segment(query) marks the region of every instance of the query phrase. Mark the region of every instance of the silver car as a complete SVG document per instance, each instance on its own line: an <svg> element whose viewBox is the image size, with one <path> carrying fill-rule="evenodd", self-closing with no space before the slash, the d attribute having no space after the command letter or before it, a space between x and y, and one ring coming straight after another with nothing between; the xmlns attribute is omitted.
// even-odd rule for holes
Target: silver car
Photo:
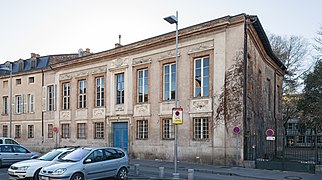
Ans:
<svg viewBox="0 0 322 180"><path fill-rule="evenodd" d="M128 158L127 153L123 150L118 148L110 147L86 147L84 148L79 148L60 159L58 164L55 164L42 168L39 174L39 179L42 180L56 179L65 180L88 180L104 178L111 177L115 177L118 179L127 179L128 171Z"/></svg>
<svg viewBox="0 0 322 180"><path fill-rule="evenodd" d="M25 160L30 159L34 159L39 157L40 155L40 153L36 152L31 152L23 146L14 144L1 144L0 147L0 167L6 165L10 165L16 162Z"/></svg>
<svg viewBox="0 0 322 180"><path fill-rule="evenodd" d="M36 159L27 160L19 162L13 164L9 167L8 172L9 176L10 176L16 179L31 179L38 180L38 174L42 167L50 165L56 163L58 159L63 157L67 154L76 149L74 148L60 148L58 149L54 149L47 153Z"/></svg>

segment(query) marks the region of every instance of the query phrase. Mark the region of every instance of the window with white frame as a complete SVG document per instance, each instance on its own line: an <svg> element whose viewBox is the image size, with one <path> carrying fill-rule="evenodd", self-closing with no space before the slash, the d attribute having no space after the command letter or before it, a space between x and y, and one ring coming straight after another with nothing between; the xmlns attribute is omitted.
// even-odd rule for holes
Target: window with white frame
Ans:
<svg viewBox="0 0 322 180"><path fill-rule="evenodd" d="M4 137L8 137L8 126L7 125L3 125L2 136Z"/></svg>
<svg viewBox="0 0 322 180"><path fill-rule="evenodd" d="M48 124L47 127L47 137L49 138L53 138L53 124Z"/></svg>
<svg viewBox="0 0 322 180"><path fill-rule="evenodd" d="M77 138L81 139L85 139L86 137L86 123L77 123Z"/></svg>
<svg viewBox="0 0 322 180"><path fill-rule="evenodd" d="M205 140L209 139L209 123L208 118L194 118L193 121L193 130L194 128L193 134L194 140Z"/></svg>
<svg viewBox="0 0 322 180"><path fill-rule="evenodd" d="M208 56L206 57L198 58L194 59L194 97L200 97L209 96L209 58Z"/></svg>
<svg viewBox="0 0 322 180"><path fill-rule="evenodd" d="M61 133L62 137L63 138L70 138L70 133L69 124L61 124L62 126L62 135Z"/></svg>
<svg viewBox="0 0 322 180"><path fill-rule="evenodd" d="M104 105L104 77L97 77L96 80L96 87L95 106L97 107L103 107Z"/></svg>
<svg viewBox="0 0 322 180"><path fill-rule="evenodd" d="M86 108L86 80L79 80L78 83L78 108Z"/></svg>
<svg viewBox="0 0 322 180"><path fill-rule="evenodd" d="M28 77L28 82L29 84L33 84L34 82L34 77Z"/></svg>
<svg viewBox="0 0 322 180"><path fill-rule="evenodd" d="M137 139L148 139L148 120L138 120L137 123Z"/></svg>
<svg viewBox="0 0 322 180"><path fill-rule="evenodd" d="M147 69L138 70L137 75L137 102L140 103L148 102L148 69L146 68Z"/></svg>
<svg viewBox="0 0 322 180"><path fill-rule="evenodd" d="M22 96L20 95L16 95L15 98L15 106L16 112L17 114L21 114L23 111L23 103Z"/></svg>
<svg viewBox="0 0 322 180"><path fill-rule="evenodd" d="M64 110L68 110L70 107L70 83L63 83L63 105L62 109Z"/></svg>
<svg viewBox="0 0 322 180"><path fill-rule="evenodd" d="M170 63L172 64L165 64L163 67L163 100L173 100L175 99L176 79L176 64L174 63Z"/></svg>
<svg viewBox="0 0 322 180"><path fill-rule="evenodd" d="M124 73L118 73L120 74L116 74L116 104L124 104Z"/></svg>
<svg viewBox="0 0 322 180"><path fill-rule="evenodd" d="M47 95L48 101L47 101L48 103L47 108L48 106L48 111L53 111L55 110L54 106L55 108L55 86L53 85L49 85L47 88Z"/></svg>
<svg viewBox="0 0 322 180"><path fill-rule="evenodd" d="M172 119L163 119L162 122L162 138L165 139L174 139L174 124L172 124Z"/></svg>
<svg viewBox="0 0 322 180"><path fill-rule="evenodd" d="M34 111L34 95L33 94L29 94L27 95L28 105L28 111L29 113L33 113Z"/></svg>
<svg viewBox="0 0 322 180"><path fill-rule="evenodd" d="M104 139L104 123L102 122L98 122L94 123L95 135L94 133L95 137L93 138L98 139Z"/></svg>
<svg viewBox="0 0 322 180"><path fill-rule="evenodd" d="M2 100L3 98L3 105L2 114L7 115L8 113L8 96L3 96Z"/></svg>
<svg viewBox="0 0 322 180"><path fill-rule="evenodd" d="M34 125L28 125L28 138L34 138Z"/></svg>
<svg viewBox="0 0 322 180"><path fill-rule="evenodd" d="M21 125L15 125L15 138L21 138Z"/></svg>
<svg viewBox="0 0 322 180"><path fill-rule="evenodd" d="M36 59L32 59L31 62L31 69L35 69L36 67L36 61L37 63Z"/></svg>

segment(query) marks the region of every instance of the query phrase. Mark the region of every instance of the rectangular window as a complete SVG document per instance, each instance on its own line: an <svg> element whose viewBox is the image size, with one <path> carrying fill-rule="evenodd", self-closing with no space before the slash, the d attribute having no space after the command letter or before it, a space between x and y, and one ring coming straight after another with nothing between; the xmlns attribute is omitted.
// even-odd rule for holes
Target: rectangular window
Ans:
<svg viewBox="0 0 322 180"><path fill-rule="evenodd" d="M209 123L208 118L194 118L193 121L193 130L194 128L193 134L194 140L205 140L209 139Z"/></svg>
<svg viewBox="0 0 322 180"><path fill-rule="evenodd" d="M95 139L104 139L104 123L102 122L98 122L94 124L95 128Z"/></svg>
<svg viewBox="0 0 322 180"><path fill-rule="evenodd" d="M29 84L35 83L34 82L34 77L29 77L28 80Z"/></svg>
<svg viewBox="0 0 322 180"><path fill-rule="evenodd" d="M104 105L104 77L97 77L96 80L96 99L95 97L96 102L96 104L95 102L96 107L103 107Z"/></svg>
<svg viewBox="0 0 322 180"><path fill-rule="evenodd" d="M303 140L305 140L304 136L297 136L297 143L304 143L305 141Z"/></svg>
<svg viewBox="0 0 322 180"><path fill-rule="evenodd" d="M162 122L162 135L163 139L174 139L174 124L172 124L172 119L164 119Z"/></svg>
<svg viewBox="0 0 322 180"><path fill-rule="evenodd" d="M268 106L266 106L269 111L271 110L271 83L270 79L267 79L266 82L266 92L267 90L266 98L266 102L267 104L266 105Z"/></svg>
<svg viewBox="0 0 322 180"><path fill-rule="evenodd" d="M3 125L3 129L2 136L4 137L8 137L8 126L7 125Z"/></svg>
<svg viewBox="0 0 322 180"><path fill-rule="evenodd" d="M200 97L209 96L209 57L208 56L206 57L194 59L194 97Z"/></svg>
<svg viewBox="0 0 322 180"><path fill-rule="evenodd" d="M21 79L16 79L16 85L21 85Z"/></svg>
<svg viewBox="0 0 322 180"><path fill-rule="evenodd" d="M176 79L176 64L174 63L170 63L172 64L167 64L163 66L163 100L173 100L175 99Z"/></svg>
<svg viewBox="0 0 322 180"><path fill-rule="evenodd" d="M148 121L146 120L138 120L137 123L137 139L148 139Z"/></svg>
<svg viewBox="0 0 322 180"><path fill-rule="evenodd" d="M53 138L53 124L48 124L48 130L47 128L48 133L48 135L47 133L48 138Z"/></svg>
<svg viewBox="0 0 322 180"><path fill-rule="evenodd" d="M8 113L8 96L3 96L3 107L2 114L7 115Z"/></svg>
<svg viewBox="0 0 322 180"><path fill-rule="evenodd" d="M79 80L78 83L78 108L86 108L86 80Z"/></svg>
<svg viewBox="0 0 322 180"><path fill-rule="evenodd" d="M48 111L54 111L55 101L54 103L55 96L55 92L54 85L49 85L47 88L47 92L48 106L47 104L48 108Z"/></svg>
<svg viewBox="0 0 322 180"><path fill-rule="evenodd" d="M121 74L116 74L116 94L117 92L116 97L116 104L124 104L124 73L119 73Z"/></svg>
<svg viewBox="0 0 322 180"><path fill-rule="evenodd" d="M34 125L28 125L28 138L34 138Z"/></svg>
<svg viewBox="0 0 322 180"><path fill-rule="evenodd" d="M15 104L16 112L17 114L21 114L23 111L23 103L22 96L21 95L17 95L15 98Z"/></svg>
<svg viewBox="0 0 322 180"><path fill-rule="evenodd" d="M7 88L8 86L8 82L9 81L5 80L3 82L3 88Z"/></svg>
<svg viewBox="0 0 322 180"><path fill-rule="evenodd" d="M137 72L137 102L140 103L148 102L148 69L142 69Z"/></svg>
<svg viewBox="0 0 322 180"><path fill-rule="evenodd" d="M29 113L33 113L34 111L34 95L30 94L27 95L28 101L28 111Z"/></svg>
<svg viewBox="0 0 322 180"><path fill-rule="evenodd" d="M70 107L69 108L70 104L70 83L63 83L63 110L68 110Z"/></svg>
<svg viewBox="0 0 322 180"><path fill-rule="evenodd" d="M21 125L15 125L15 138L21 138Z"/></svg>
<svg viewBox="0 0 322 180"><path fill-rule="evenodd" d="M77 126L77 138L81 139L85 139L86 137L86 124L84 123L78 123Z"/></svg>
<svg viewBox="0 0 322 180"><path fill-rule="evenodd" d="M62 124L62 138L70 138L69 124Z"/></svg>

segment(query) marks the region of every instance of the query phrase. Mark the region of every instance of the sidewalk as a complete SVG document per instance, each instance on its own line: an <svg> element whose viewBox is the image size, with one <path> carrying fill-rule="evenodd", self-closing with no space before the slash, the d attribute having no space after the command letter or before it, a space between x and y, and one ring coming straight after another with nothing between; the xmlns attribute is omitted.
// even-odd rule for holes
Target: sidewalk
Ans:
<svg viewBox="0 0 322 180"><path fill-rule="evenodd" d="M217 166L211 165L199 164L183 162L178 162L177 166L178 170L183 171L181 170L188 171L188 169L194 169L195 172L200 172L212 174L232 176L243 178L241 177L247 178L263 180L287 180L285 179L294 180L322 180L322 174L313 174L301 172L271 170L253 169L249 168L235 167ZM133 169L135 164L139 164L140 169L144 169L144 167L156 167L154 168L164 167L164 169L168 169L173 170L174 168L174 162L169 162L158 160L144 160L130 159L130 165Z"/></svg>

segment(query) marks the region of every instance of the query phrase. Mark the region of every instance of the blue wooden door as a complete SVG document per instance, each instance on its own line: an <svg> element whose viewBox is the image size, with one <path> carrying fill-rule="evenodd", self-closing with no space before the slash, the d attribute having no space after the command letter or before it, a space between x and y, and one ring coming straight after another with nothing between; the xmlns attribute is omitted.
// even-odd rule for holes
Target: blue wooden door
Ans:
<svg viewBox="0 0 322 180"><path fill-rule="evenodd" d="M123 149L127 151L128 149L128 123L126 122L116 122L118 123L113 123L113 136L114 134L113 143L114 147L118 147Z"/></svg>

